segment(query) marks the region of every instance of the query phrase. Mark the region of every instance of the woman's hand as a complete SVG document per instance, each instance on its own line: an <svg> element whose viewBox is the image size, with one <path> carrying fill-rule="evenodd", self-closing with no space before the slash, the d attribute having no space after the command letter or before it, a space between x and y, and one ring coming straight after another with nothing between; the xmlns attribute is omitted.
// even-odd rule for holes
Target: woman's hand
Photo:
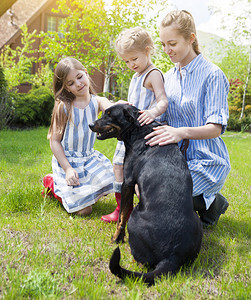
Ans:
<svg viewBox="0 0 251 300"><path fill-rule="evenodd" d="M182 129L180 128L176 128L166 125L162 125L164 126L160 126L153 129L153 132L145 136L145 139L149 141L146 142L146 144L152 146L159 145L161 146L173 143L177 143L183 139L182 133Z"/></svg>
<svg viewBox="0 0 251 300"><path fill-rule="evenodd" d="M220 136L222 129L222 124L209 123L203 126L193 127L182 127L176 128L166 125L153 128L153 132L145 136L145 139L150 139L145 144L152 146L157 145L157 144L161 146L173 143L177 143L184 139L194 139L198 140L207 139L211 139Z"/></svg>
<svg viewBox="0 0 251 300"><path fill-rule="evenodd" d="M79 181L79 177L78 174L74 168L70 167L66 169L66 182L68 186L76 186L80 185Z"/></svg>
<svg viewBox="0 0 251 300"><path fill-rule="evenodd" d="M149 111L145 110L147 111L139 111L140 115L141 114L138 118L137 120L138 120L141 126L143 126L143 125L152 123L154 120L155 119L153 114Z"/></svg>

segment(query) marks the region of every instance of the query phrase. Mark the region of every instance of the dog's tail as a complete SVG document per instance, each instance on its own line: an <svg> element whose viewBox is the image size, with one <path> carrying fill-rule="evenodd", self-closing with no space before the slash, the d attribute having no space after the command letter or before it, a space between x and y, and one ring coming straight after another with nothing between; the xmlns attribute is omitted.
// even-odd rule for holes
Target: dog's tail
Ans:
<svg viewBox="0 0 251 300"><path fill-rule="evenodd" d="M118 246L114 251L110 260L109 267L112 273L122 279L123 279L127 276L135 278L142 278L143 281L149 285L153 285L154 284L154 280L155 274L153 270L153 272L145 273L135 272L127 270L121 267L119 263L120 263L120 259L121 255L120 254L120 250Z"/></svg>

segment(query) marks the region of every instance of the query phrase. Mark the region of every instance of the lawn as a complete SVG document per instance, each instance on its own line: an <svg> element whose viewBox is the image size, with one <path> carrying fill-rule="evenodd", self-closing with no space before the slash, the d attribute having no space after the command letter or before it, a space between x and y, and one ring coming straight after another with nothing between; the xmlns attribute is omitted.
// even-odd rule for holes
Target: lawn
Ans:
<svg viewBox="0 0 251 300"><path fill-rule="evenodd" d="M94 207L92 215L83 218L68 214L56 200L41 198L42 180L44 175L51 172L51 150L46 139L47 127L24 131L0 131L0 208L1 212L0 227L0 299L141 299L251 299L250 276L250 247L251 151L251 134L227 132L223 137L229 151L232 168L222 192L229 201L230 205L225 215L221 217L217 226L205 229L201 252L192 266L184 268L174 277L164 277L150 288L140 281L136 282L129 279L123 282L111 274L108 268L109 259L115 246L109 242L115 229L115 224L106 224L100 221L101 216L112 211L115 206L114 196L110 195L101 199ZM121 264L131 270L141 271L142 267L133 260L127 242L120 246L122 254ZM95 148L111 159L115 150L116 140L96 141Z"/></svg>

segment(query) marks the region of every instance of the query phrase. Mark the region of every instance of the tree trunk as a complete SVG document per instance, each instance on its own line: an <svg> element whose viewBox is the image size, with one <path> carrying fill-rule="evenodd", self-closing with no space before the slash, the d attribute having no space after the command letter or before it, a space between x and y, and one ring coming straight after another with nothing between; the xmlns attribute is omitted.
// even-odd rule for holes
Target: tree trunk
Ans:
<svg viewBox="0 0 251 300"><path fill-rule="evenodd" d="M106 93L108 92L109 94L110 90L110 74L105 73L105 77L104 82L103 92Z"/></svg>
<svg viewBox="0 0 251 300"><path fill-rule="evenodd" d="M247 89L249 80L250 73L251 57L251 46L250 44L249 51L249 56L248 69L247 76L244 88L243 96L242 107L240 118L241 120L244 116L245 104Z"/></svg>
<svg viewBox="0 0 251 300"><path fill-rule="evenodd" d="M110 93L110 84L111 72L113 59L112 58L113 41L113 37L111 35L110 42L110 49L108 58L107 67L105 71L105 75L103 91L105 94L106 92Z"/></svg>

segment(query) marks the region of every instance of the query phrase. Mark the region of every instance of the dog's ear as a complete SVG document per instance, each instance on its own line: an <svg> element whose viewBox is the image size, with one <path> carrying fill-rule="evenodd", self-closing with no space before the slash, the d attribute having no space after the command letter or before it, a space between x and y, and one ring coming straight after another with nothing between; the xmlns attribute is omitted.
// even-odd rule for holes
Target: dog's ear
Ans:
<svg viewBox="0 0 251 300"><path fill-rule="evenodd" d="M127 121L131 123L132 123L137 120L138 113L138 109L136 107L132 106L128 106L125 110L124 108L124 115Z"/></svg>

